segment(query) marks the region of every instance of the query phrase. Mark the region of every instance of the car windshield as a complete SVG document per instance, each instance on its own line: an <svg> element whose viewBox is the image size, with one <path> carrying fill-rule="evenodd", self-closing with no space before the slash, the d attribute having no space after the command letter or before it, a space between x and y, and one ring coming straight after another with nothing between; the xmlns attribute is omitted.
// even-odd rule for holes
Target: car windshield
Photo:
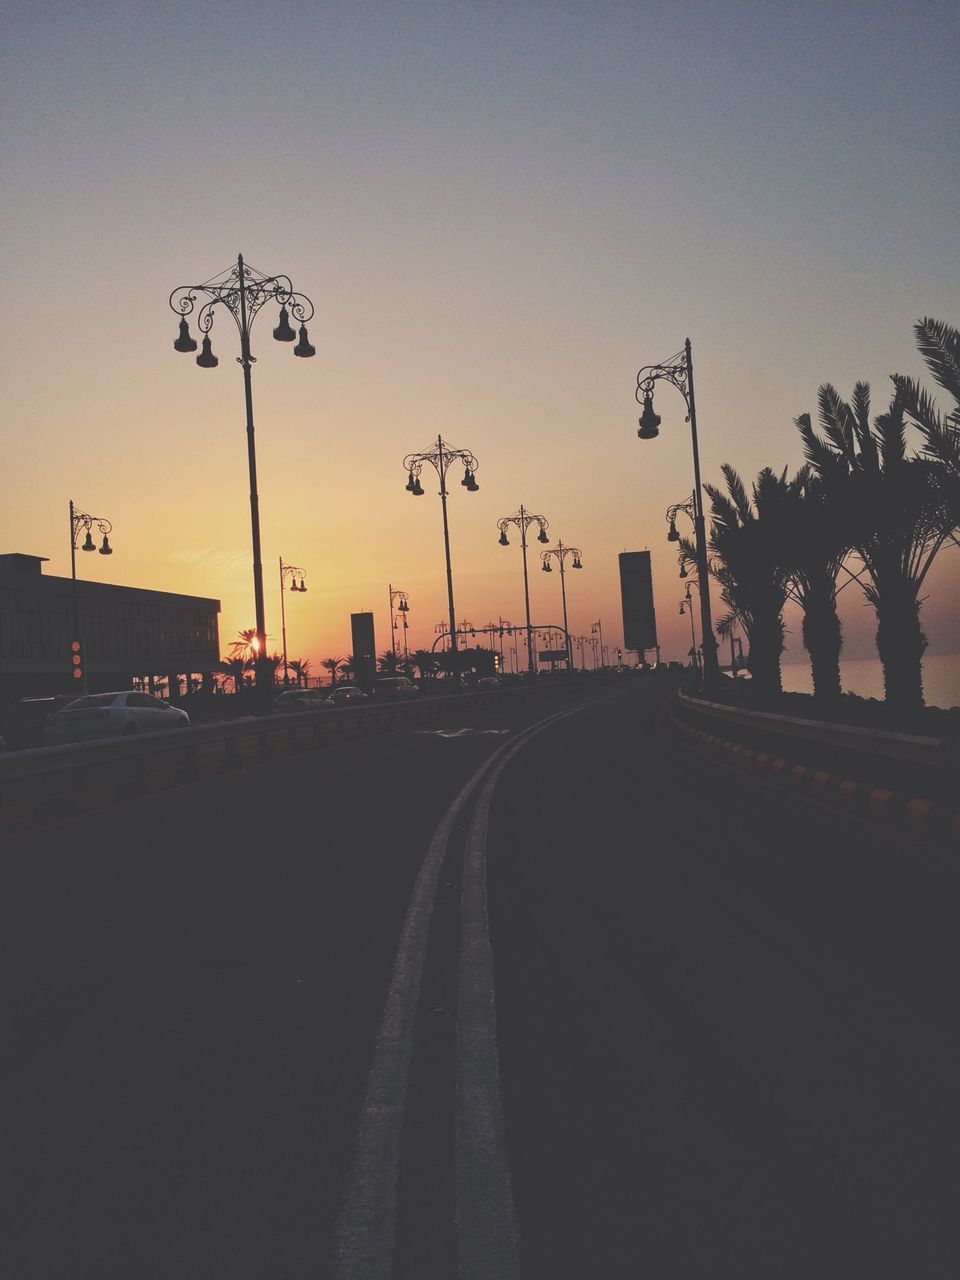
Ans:
<svg viewBox="0 0 960 1280"><path fill-rule="evenodd" d="M78 699L70 703L66 709L70 710L74 710L94 708L106 706L113 703L117 695L115 694L102 694L98 695L89 695Z"/></svg>

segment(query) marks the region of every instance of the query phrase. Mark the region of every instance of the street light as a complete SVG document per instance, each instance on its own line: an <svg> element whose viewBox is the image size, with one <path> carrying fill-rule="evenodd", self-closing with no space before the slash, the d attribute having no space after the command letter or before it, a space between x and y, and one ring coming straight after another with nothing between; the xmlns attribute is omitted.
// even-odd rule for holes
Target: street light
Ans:
<svg viewBox="0 0 960 1280"><path fill-rule="evenodd" d="M71 542L71 568L74 642L81 645L82 660L79 669L75 665L73 671L74 677L79 677L82 694L86 695L88 690L87 659L86 646L83 642L80 627L78 590L76 570L76 558L77 542L81 529L85 531L85 539L80 549L85 552L97 551L102 555L111 555L113 550L109 543L108 535L112 532L112 523L105 518L77 511L71 499L69 505ZM94 543L92 532L94 525L102 536L102 543L98 549Z"/></svg>
<svg viewBox="0 0 960 1280"><path fill-rule="evenodd" d="M679 605L679 612L681 616L689 611L691 630L691 645L690 656L694 665L696 665L699 672L698 650L695 632L693 603L691 594L691 586L700 586L696 583L687 582L684 596Z"/></svg>
<svg viewBox="0 0 960 1280"><path fill-rule="evenodd" d="M531 675L535 673L535 666L531 624L527 559L527 530L530 525L535 523L539 525L538 541L546 544L549 540L546 531L550 525L544 516L531 513L521 504L517 514L498 520L498 527L500 531L499 545L506 547L509 543L506 532L508 526L512 524L519 528L521 535L521 540L526 626L528 658L528 671Z"/></svg>
<svg viewBox="0 0 960 1280"><path fill-rule="evenodd" d="M655 382L662 380L671 383L682 395L687 407L687 419L690 423L694 474L693 506L703 642L704 669L703 678L705 689L715 689L719 680L719 672L716 642L713 635L710 606L707 552L700 472L691 342L687 337L683 350L662 363L641 368L637 375L636 399L643 404L637 435L642 439L653 439L658 435L661 419L653 409L653 391Z"/></svg>
<svg viewBox="0 0 960 1280"><path fill-rule="evenodd" d="M307 591L304 580L305 572L301 568L290 565L285 565L281 556L279 560L282 625L283 659L284 670L283 683L286 688L289 683L288 670L284 596L286 579L290 577L291 583L289 590L303 593ZM300 579L299 586L296 581L298 575Z"/></svg>
<svg viewBox="0 0 960 1280"><path fill-rule="evenodd" d="M457 642L447 509L447 496L446 477L450 466L456 462L464 464L464 474L460 484L472 493L479 489L475 476L478 461L469 450L453 448L438 435L436 444L426 451L407 455L402 462L408 474L406 489L414 496L423 496L424 492L419 479L424 462L429 463L437 472L440 482L440 488L447 583L452 675L456 684L460 684L460 675L457 664Z"/></svg>
<svg viewBox="0 0 960 1280"><path fill-rule="evenodd" d="M279 342L291 342L299 338L293 350L295 356L306 358L315 356L315 348L309 343L306 324L314 315L314 306L307 296L294 291L290 278L284 275L267 276L251 267L238 254L237 265L201 284L178 286L170 295L169 306L180 316L179 335L173 344L175 350L184 354L196 351L197 343L190 333L187 318L200 303L196 318L203 337L202 350L196 361L201 368L214 368L220 363L212 351L210 335L218 306L222 306L233 318L239 331L241 353L237 361L243 368L250 491L256 626L260 657L256 672L257 687L263 692L267 688L266 636L251 375L251 367L255 360L251 353L250 332L257 314L267 302L279 303L279 322L272 335ZM298 334L290 324L290 312L299 323Z"/></svg>
<svg viewBox="0 0 960 1280"><path fill-rule="evenodd" d="M599 634L600 651L601 667L606 667L603 641L602 636L602 623L599 619L591 624L591 634Z"/></svg>
<svg viewBox="0 0 960 1280"><path fill-rule="evenodd" d="M557 548L552 548L541 553L542 567L543 572L552 572L551 559L555 558L559 562L560 573L567 668L570 669L572 665L572 652L568 627L565 582L565 561L568 556L572 556L572 569L582 569L581 551L577 548L565 546L559 538Z"/></svg>
<svg viewBox="0 0 960 1280"><path fill-rule="evenodd" d="M392 584L388 584L391 629L392 651L395 662L397 658L396 633L397 624L394 617L394 603L398 600L397 611L402 615L404 632L404 658L407 659L407 640L406 633L408 624L406 615L409 611L409 599L407 593L401 590L392 588Z"/></svg>

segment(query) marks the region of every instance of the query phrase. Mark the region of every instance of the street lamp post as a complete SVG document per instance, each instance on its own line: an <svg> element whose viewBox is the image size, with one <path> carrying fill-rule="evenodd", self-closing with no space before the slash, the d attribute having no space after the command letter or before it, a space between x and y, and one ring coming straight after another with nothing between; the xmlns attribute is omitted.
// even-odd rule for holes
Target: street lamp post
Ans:
<svg viewBox="0 0 960 1280"><path fill-rule="evenodd" d="M71 543L72 605L74 640L81 644L79 673L75 666L72 674L80 676L82 694L86 695L88 690L87 658L86 647L81 637L76 560L77 541L82 528L85 532L85 538L81 550L85 552L99 551L100 555L111 555L113 550L110 546L108 536L112 531L112 523L104 518L77 511L71 499L69 504ZM97 549L92 536L92 527L95 525L103 536L101 546Z"/></svg>
<svg viewBox="0 0 960 1280"><path fill-rule="evenodd" d="M220 363L212 351L210 334L218 307L223 307L233 317L239 332L241 353L237 361L243 370L249 474L256 626L259 645L256 677L258 689L265 693L268 681L266 657L266 631L253 410L251 368L256 359L251 353L250 334L253 323L261 308L269 301L279 304L279 322L272 335L279 342L296 342L293 355L305 358L315 356L315 348L309 343L306 326L314 314L313 304L306 295L296 292L289 277L264 275L244 262L242 255L238 255L237 265L201 284L178 286L170 295L169 305L180 317L179 335L173 345L177 352L191 353L197 350L197 342L190 333L187 318L199 306L197 316L199 329L203 335L201 354L195 358L201 368L214 368ZM298 333L290 324L290 312L299 324Z"/></svg>
<svg viewBox="0 0 960 1280"><path fill-rule="evenodd" d="M457 662L457 642L447 508L447 494L446 479L449 468L456 462L463 463L464 473L461 483L469 492L476 492L479 488L474 475L479 462L469 450L453 448L438 435L436 445L425 451L406 455L402 464L408 475L406 489L414 496L423 496L424 492L419 477L424 463L429 463L437 472L440 483L449 616L452 676L456 684L460 684L460 675Z"/></svg>
<svg viewBox="0 0 960 1280"><path fill-rule="evenodd" d="M689 611L691 630L691 646L690 655L693 663L699 668L698 649L695 632L693 600L691 594L691 585L698 585L687 582L685 593L679 605L679 612L681 616Z"/></svg>
<svg viewBox="0 0 960 1280"><path fill-rule="evenodd" d="M395 662L397 658L396 631L396 624L394 614L394 603L398 600L397 610L403 618L404 632L404 655L406 659L406 634L407 620L406 615L409 610L409 599L406 592L392 587L392 584L388 585L391 631L392 651Z"/></svg>
<svg viewBox="0 0 960 1280"><path fill-rule="evenodd" d="M285 620L285 606L284 599L286 578L292 579L289 590L303 593L307 591L304 580L305 571L298 567L284 564L281 556L279 562L282 626L283 662L284 669L283 680L284 688L289 685L287 650L287 642ZM296 579L299 574L300 581L298 586Z"/></svg>
<svg viewBox="0 0 960 1280"><path fill-rule="evenodd" d="M551 548L541 553L543 572L552 572L551 559L555 558L559 562L562 599L567 669L572 667L572 652L568 626L565 584L565 561L568 555L572 557L572 569L582 569L582 553L578 548L565 546L559 538L557 548Z"/></svg>
<svg viewBox="0 0 960 1280"><path fill-rule="evenodd" d="M520 529L521 540L528 660L528 671L531 675L535 673L535 667L530 609L527 557L527 528L534 523L539 525L538 541L546 544L549 540L546 531L549 525L545 517L528 512L522 504L517 513L499 520L498 525L500 532L499 545L508 547L509 543L506 532L507 527L512 524Z"/></svg>
<svg viewBox="0 0 960 1280"><path fill-rule="evenodd" d="M597 621L591 624L591 633L599 635L600 651L600 661L601 667L605 667L606 663L604 649L602 634L602 621L598 619Z"/></svg>
<svg viewBox="0 0 960 1280"><path fill-rule="evenodd" d="M703 644L704 670L703 675L704 687L715 690L719 680L717 647L712 627L709 591L709 577L700 470L691 341L687 337L683 350L662 363L641 368L637 375L636 397L639 403L642 395L643 410L639 422L638 436L642 439L652 439L658 435L661 419L653 409L653 390L655 382L662 380L671 383L682 395L687 407L687 419L690 423L694 474L693 505Z"/></svg>

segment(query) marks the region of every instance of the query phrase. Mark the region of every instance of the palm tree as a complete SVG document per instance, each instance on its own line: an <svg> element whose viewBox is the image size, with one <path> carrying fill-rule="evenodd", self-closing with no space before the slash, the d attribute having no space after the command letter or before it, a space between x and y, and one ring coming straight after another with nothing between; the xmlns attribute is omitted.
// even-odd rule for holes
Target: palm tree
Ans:
<svg viewBox="0 0 960 1280"><path fill-rule="evenodd" d="M239 693L243 684L244 673L249 667L246 659L239 657L224 659L217 665L217 670L222 674L233 681L235 693Z"/></svg>
<svg viewBox="0 0 960 1280"><path fill-rule="evenodd" d="M786 470L779 476L768 467L760 471L749 496L739 474L726 463L722 468L728 493L708 484L704 486L711 503L711 525L708 543L710 573L721 587L720 596L749 639L749 670L759 693L773 696L782 692L780 661L784 634L782 611L787 595L789 578L785 552L791 509L791 486L786 479ZM686 539L681 545L684 564L696 564L696 550Z"/></svg>
<svg viewBox="0 0 960 1280"><path fill-rule="evenodd" d="M870 388L859 382L848 405L829 383L819 387L819 417L824 436L816 434L807 413L796 419L808 460L829 498L846 514L849 544L863 565L860 573L850 574L857 579L878 617L877 648L883 668L886 700L897 713L922 708L922 656L927 642L920 625L920 591L933 561L950 534L951 524L945 513L943 490L934 461L907 456L905 406L898 390L888 411L870 420Z"/></svg>
<svg viewBox="0 0 960 1280"><path fill-rule="evenodd" d="M288 666L294 673L298 687L303 687L307 682L311 665L310 660L290 660Z"/></svg>
<svg viewBox="0 0 960 1280"><path fill-rule="evenodd" d="M430 650L418 649L409 655L409 661L417 670L422 679L428 679L436 674L438 667L436 654Z"/></svg>
<svg viewBox="0 0 960 1280"><path fill-rule="evenodd" d="M378 664L379 670L392 676L397 675L399 664L399 660L396 654L391 650L387 650L378 658Z"/></svg>
<svg viewBox="0 0 960 1280"><path fill-rule="evenodd" d="M356 678L356 672L353 655L347 655L340 663L340 671L350 682Z"/></svg>
<svg viewBox="0 0 960 1280"><path fill-rule="evenodd" d="M790 512L785 528L784 552L788 571L788 594L803 610L802 639L811 661L815 698L824 703L836 702L842 694L839 662L842 645L842 629L836 607L837 579L849 550L849 535L845 510L841 503L832 499L830 487L808 466L801 469L790 485Z"/></svg>
<svg viewBox="0 0 960 1280"><path fill-rule="evenodd" d="M258 650L256 628L248 628L238 632L237 637L230 645L228 652L230 658L256 659Z"/></svg>
<svg viewBox="0 0 960 1280"><path fill-rule="evenodd" d="M337 682L337 675L343 668L343 659L336 657L328 657L321 661L321 666L330 673L331 681L331 685L335 686Z"/></svg>
<svg viewBox="0 0 960 1280"><path fill-rule="evenodd" d="M925 318L914 326L917 345L934 380L952 397L953 407L942 416L933 400L918 382L903 375L893 375L892 380L906 412L924 438L924 454L942 469L938 472L946 500L953 514L951 540L957 542L956 527L960 517L960 331L941 321Z"/></svg>

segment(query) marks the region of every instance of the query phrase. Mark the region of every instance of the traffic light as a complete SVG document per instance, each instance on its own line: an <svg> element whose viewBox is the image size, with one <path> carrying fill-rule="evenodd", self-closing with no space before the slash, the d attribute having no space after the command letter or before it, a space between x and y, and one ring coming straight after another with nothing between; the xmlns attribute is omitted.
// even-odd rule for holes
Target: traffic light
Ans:
<svg viewBox="0 0 960 1280"><path fill-rule="evenodd" d="M84 675L83 666L82 645L80 639L73 639L70 646L71 657L72 675L75 680L82 680Z"/></svg>
<svg viewBox="0 0 960 1280"><path fill-rule="evenodd" d="M494 667L495 671L500 672L502 669L503 663L500 653L495 651L493 660L494 662Z"/></svg>

